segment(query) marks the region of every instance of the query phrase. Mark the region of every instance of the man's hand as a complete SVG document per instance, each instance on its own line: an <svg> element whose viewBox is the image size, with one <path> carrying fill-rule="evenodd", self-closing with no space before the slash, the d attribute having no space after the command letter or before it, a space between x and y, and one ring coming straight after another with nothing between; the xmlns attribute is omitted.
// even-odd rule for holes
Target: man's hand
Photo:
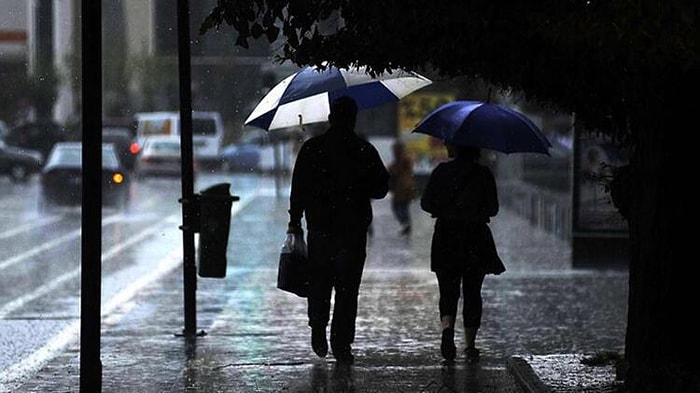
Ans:
<svg viewBox="0 0 700 393"><path fill-rule="evenodd" d="M288 228L286 233L291 234L303 234L303 230L301 226L301 223L294 223L290 222L288 225Z"/></svg>

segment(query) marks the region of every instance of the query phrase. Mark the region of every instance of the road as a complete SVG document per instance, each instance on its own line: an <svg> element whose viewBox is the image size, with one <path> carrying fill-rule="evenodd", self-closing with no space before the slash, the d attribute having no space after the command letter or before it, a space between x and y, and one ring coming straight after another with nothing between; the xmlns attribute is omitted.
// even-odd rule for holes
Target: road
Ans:
<svg viewBox="0 0 700 393"><path fill-rule="evenodd" d="M57 208L46 214L38 210L38 177L26 184L15 184L8 181L0 181L0 299L0 371L0 381L3 374L21 372L53 355L51 348L59 348L79 329L80 297L81 234L81 207ZM181 195L180 179L164 178L152 178L132 183L132 197L128 210L104 209L102 223L102 315L108 315L126 302L140 288L178 267L182 256L181 206L178 200ZM231 192L241 197L241 205L260 192L274 193L274 182L254 176L234 176L202 173L197 176L195 193L215 183L225 182L232 183Z"/></svg>

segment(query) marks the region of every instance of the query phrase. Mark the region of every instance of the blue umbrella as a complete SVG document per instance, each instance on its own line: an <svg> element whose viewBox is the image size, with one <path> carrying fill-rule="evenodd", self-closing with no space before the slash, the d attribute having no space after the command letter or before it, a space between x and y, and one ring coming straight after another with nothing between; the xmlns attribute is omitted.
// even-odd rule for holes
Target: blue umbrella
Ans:
<svg viewBox="0 0 700 393"><path fill-rule="evenodd" d="M275 86L266 94L246 120L245 125L255 126L267 130L277 129L318 122L327 121L330 108L330 102L338 96L348 95L354 98L360 110L396 101L411 93L432 83L429 79L413 72L397 70L374 77L367 73L365 67L342 69L330 66L323 69L312 67L306 67L289 76Z"/></svg>
<svg viewBox="0 0 700 393"><path fill-rule="evenodd" d="M454 101L441 106L423 118L412 132L425 134L440 139L449 144L478 147L506 153L523 152L539 153L549 155L548 149L552 146L539 127L526 116L512 109L503 106L477 101Z"/></svg>

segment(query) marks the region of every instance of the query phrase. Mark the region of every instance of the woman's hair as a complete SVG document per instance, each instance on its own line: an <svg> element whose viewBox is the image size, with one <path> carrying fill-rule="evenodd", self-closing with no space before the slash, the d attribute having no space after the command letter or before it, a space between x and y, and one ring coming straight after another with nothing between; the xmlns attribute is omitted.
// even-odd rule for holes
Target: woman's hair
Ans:
<svg viewBox="0 0 700 393"><path fill-rule="evenodd" d="M481 150L480 148L471 146L455 146L456 152L457 157L467 159L474 161L478 160L480 158Z"/></svg>

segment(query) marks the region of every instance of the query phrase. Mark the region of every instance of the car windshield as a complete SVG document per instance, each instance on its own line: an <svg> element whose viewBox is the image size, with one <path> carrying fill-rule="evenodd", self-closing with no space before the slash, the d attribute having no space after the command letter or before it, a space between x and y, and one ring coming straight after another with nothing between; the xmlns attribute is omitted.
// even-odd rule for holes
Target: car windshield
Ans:
<svg viewBox="0 0 700 393"><path fill-rule="evenodd" d="M145 137L152 135L156 135L169 134L173 128L171 125L171 118L157 118L155 119L141 119L138 124L138 134Z"/></svg>
<svg viewBox="0 0 700 393"><path fill-rule="evenodd" d="M81 161L81 148L78 146L57 146L53 152L50 156L47 166L55 166L76 165L80 165Z"/></svg>
<svg viewBox="0 0 700 393"><path fill-rule="evenodd" d="M74 145L56 146L55 151L51 155L47 164L47 166L81 166L82 161L82 145ZM103 167L119 167L119 162L112 145L104 144L102 150L102 159Z"/></svg>

